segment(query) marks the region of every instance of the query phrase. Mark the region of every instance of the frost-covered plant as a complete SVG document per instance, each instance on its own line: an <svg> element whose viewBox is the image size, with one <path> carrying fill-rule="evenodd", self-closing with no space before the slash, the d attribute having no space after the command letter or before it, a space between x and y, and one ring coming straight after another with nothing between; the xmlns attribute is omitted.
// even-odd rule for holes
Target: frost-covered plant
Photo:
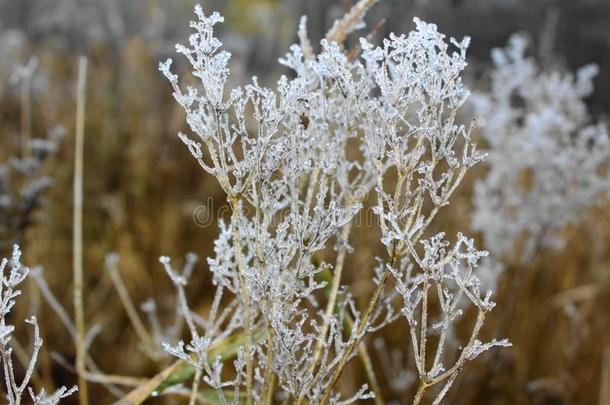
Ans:
<svg viewBox="0 0 610 405"><path fill-rule="evenodd" d="M37 395L29 384L35 370L39 352L43 342L39 332L38 320L33 316L24 321L33 326L34 332L32 354L28 364L24 365L25 371L21 384L17 382L16 374L13 364L11 343L12 335L15 329L13 325L8 324L10 313L15 304L15 299L22 293L18 288L28 275L29 269L21 264L21 253L19 248L16 244L13 249L11 260L3 259L0 263L0 353L2 360L2 369L4 376L4 385L7 404L16 405L21 403L24 392L27 388L33 403L43 405L52 405L78 391L76 386L70 389L63 387L59 388L55 393L49 395L42 389Z"/></svg>
<svg viewBox="0 0 610 405"><path fill-rule="evenodd" d="M422 271L415 272L412 264L407 261L402 272L391 270L397 281L397 289L403 299L404 305L402 311L408 322L411 334L411 342L420 383L414 403L419 403L427 389L437 384L444 384L433 403L440 403L466 362L475 358L485 351L495 346L511 346L506 339L484 343L477 338L484 321L486 313L495 307L495 302L491 301L492 290L485 290L477 274L480 259L488 255L487 251L477 251L474 246L474 241L458 234L454 248L449 248L449 242L444 240L444 234L440 233L429 239L422 242L424 248L423 257L417 253L409 240L407 244L413 260ZM447 348L454 350L455 346L448 345L453 339L453 322L460 317L468 304L472 304L477 310L477 317L466 345L461 350L455 363L449 369L443 364L444 352ZM427 349L427 339L430 329L438 333L438 339L431 366L426 369ZM440 319L434 322L429 321L429 293L433 289L432 296L437 297L441 313ZM417 306L421 306L419 319L416 319Z"/></svg>
<svg viewBox="0 0 610 405"><path fill-rule="evenodd" d="M489 155L486 161L489 170L487 176L477 182L475 190L473 228L483 233L487 247L495 253L505 255L520 241L520 255L526 263L539 246L560 241L553 232L579 219L585 210L601 200L601 196L610 189L610 141L605 125L592 123L583 99L593 91L593 78L598 70L594 65L585 66L573 74L562 74L556 71L543 71L532 58L526 57L527 40L523 36L513 35L506 49L495 49L492 54L494 65L490 92L475 94L471 99L477 114L485 120L481 133L488 145Z"/></svg>
<svg viewBox="0 0 610 405"><path fill-rule="evenodd" d="M28 146L28 156L17 157L13 156L5 163L0 165L0 249L14 242L19 241L22 234L26 227L31 223L33 211L43 203L43 193L52 185L52 179L42 173L42 166L48 157L57 153L64 131L59 127L51 130L47 139L40 138L30 139Z"/></svg>
<svg viewBox="0 0 610 405"><path fill-rule="evenodd" d="M227 91L229 53L220 49L222 44L214 35L214 26L224 20L217 12L208 17L196 6L197 21L190 23L195 31L188 46L177 45L177 51L188 59L200 86L182 88L169 60L159 66L173 87L175 100L185 109L187 122L194 135L178 134L204 171L216 177L227 196L233 214L227 223L221 222L214 257L208 260L216 292L209 318L197 326L185 301L180 305L191 333L191 342L167 347L170 352L198 369L190 402L194 403L200 378L217 391L222 402L228 402L224 387L233 386L235 400L244 388L247 402L270 403L276 394L293 398L296 403L349 403L376 396L365 384L352 396L343 399L335 387L346 365L360 350L364 337L404 315L412 332L415 362L420 376L418 402L429 387L447 381L437 400L442 398L465 361L502 342L480 343L477 338L485 313L493 307L489 292L480 290L474 270L482 253L475 250L471 241L461 236L450 253L439 235L422 244L426 253L420 259L416 246L442 206L446 205L468 169L484 158L472 142L469 129L456 123L456 114L469 95L460 78L469 39L447 41L434 25L415 19L416 30L407 35L390 35L379 48L361 39L362 57L353 61L345 53L333 29L321 43L321 54L313 56L303 22L298 33L301 40L280 62L293 71L294 79L281 76L275 91L260 85L255 76L250 84ZM373 194L376 199L375 207L387 256L379 260L373 276L374 292L365 311L360 311L341 279L346 256L352 249L348 242L353 220L362 209L363 201ZM442 334L448 335L468 301L480 312L469 341L464 344L452 367L444 346L458 346L446 338L439 344L433 369L426 372L427 323L438 325ZM236 378L228 383L221 380L222 362L207 358L208 349L226 337L228 332L243 330L245 341L235 362ZM182 297L186 278L173 270L167 257L161 260ZM337 253L334 265L319 260L321 252L333 242ZM229 322L216 321L225 302L232 315ZM427 300L439 300L440 314L434 314ZM332 280L326 291L321 275L330 273ZM395 289L386 288L392 275L399 281ZM367 371L373 390L375 376ZM438 288L438 295L431 293L432 283Z"/></svg>

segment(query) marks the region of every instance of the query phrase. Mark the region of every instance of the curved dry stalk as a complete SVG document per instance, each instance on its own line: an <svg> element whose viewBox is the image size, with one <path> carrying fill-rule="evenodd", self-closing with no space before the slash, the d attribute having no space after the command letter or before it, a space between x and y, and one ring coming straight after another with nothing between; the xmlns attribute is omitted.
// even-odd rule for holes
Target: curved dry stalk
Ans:
<svg viewBox="0 0 610 405"><path fill-rule="evenodd" d="M113 284L117 292L130 321L143 345L145 350L153 359L157 359L159 357L156 349L156 345L154 339L148 331L141 319L128 291L124 283L118 268L118 260L114 257L106 259L106 267L110 275Z"/></svg>

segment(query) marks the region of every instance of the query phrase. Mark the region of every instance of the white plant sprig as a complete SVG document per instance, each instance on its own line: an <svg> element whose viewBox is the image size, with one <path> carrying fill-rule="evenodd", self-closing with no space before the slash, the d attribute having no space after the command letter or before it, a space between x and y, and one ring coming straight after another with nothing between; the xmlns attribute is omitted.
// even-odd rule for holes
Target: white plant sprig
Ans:
<svg viewBox="0 0 610 405"><path fill-rule="evenodd" d="M53 405L77 391L76 385L70 389L63 386L50 396L45 393L44 388L37 395L29 384L34 373L40 349L44 343L40 336L39 325L35 315L24 321L32 326L34 331L32 354L21 382L17 384L12 358L11 340L15 327L7 323L9 314L15 305L16 299L22 292L17 288L25 280L29 273L29 269L21 264L21 252L18 246L14 244L11 260L3 259L0 263L0 354L2 361L3 372L5 379L5 385L6 401L11 405L19 405L22 401L26 387L34 404L47 405Z"/></svg>

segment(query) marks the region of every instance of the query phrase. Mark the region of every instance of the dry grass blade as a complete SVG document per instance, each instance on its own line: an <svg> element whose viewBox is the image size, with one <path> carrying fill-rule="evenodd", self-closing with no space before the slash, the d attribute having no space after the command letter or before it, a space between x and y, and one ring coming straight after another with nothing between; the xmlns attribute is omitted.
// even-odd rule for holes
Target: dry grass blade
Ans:
<svg viewBox="0 0 610 405"><path fill-rule="evenodd" d="M114 405L131 405L140 404L150 397L153 392L165 381L187 364L181 361L177 361L159 373L145 383L133 390L129 394L115 402Z"/></svg>
<svg viewBox="0 0 610 405"><path fill-rule="evenodd" d="M87 383L84 375L85 369L86 350L84 346L85 330L83 295L83 216L84 140L85 103L86 85L87 59L82 56L79 60L78 71L77 102L74 179L73 248L73 293L76 333L75 339L76 349L76 366L79 376L79 399L81 405L88 405Z"/></svg>

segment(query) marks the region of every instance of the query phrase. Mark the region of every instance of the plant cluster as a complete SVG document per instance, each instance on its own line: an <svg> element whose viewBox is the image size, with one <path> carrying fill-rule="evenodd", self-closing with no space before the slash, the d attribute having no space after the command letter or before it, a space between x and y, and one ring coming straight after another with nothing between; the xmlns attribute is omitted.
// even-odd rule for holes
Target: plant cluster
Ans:
<svg viewBox="0 0 610 405"><path fill-rule="evenodd" d="M473 229L483 232L486 247L497 255L508 255L519 241L518 254L527 263L539 247L560 242L556 232L568 224L578 221L589 207L602 201L602 196L610 190L610 139L605 125L592 123L584 99L592 93L597 67L593 65L582 67L574 74L543 70L536 63L534 59L526 56L527 41L523 35L514 35L505 49L495 49L492 54L494 65L490 92L475 93L471 99L476 112L485 121L480 133L488 145L487 176L477 181L474 197Z"/></svg>
<svg viewBox="0 0 610 405"><path fill-rule="evenodd" d="M260 85L255 76L249 85L227 90L229 54L214 33L215 25L224 20L217 12L207 17L199 6L188 46L177 45L177 51L187 58L200 85L181 87L178 76L170 70L171 59L159 65L175 91L173 95L186 112L186 120L194 135L178 134L203 170L215 177L226 194L232 210L230 221L221 223L214 256L208 260L216 290L209 316L197 324L184 298L180 308L191 333L190 341L165 346L171 354L192 364L197 369L192 398L194 404L200 380L217 391L222 403L245 396L246 402L269 403L276 397L290 398L297 403L350 403L377 395L374 370L367 369L369 384L343 398L336 385L350 359L366 355L365 338L403 316L410 331L412 356L419 376L416 404L434 387L436 404L441 401L465 363L491 347L510 345L506 340L483 343L478 338L486 314L494 307L490 292L481 287L479 262L488 253L476 250L472 240L460 234L452 248L442 233L425 240L425 233L441 208L447 204L469 168L484 159L471 138L471 129L457 123L456 116L469 95L461 80L469 39L449 41L431 24L415 19L416 30L406 35L391 35L378 47L361 38L361 57L346 54L340 42L346 32L340 21L321 43L320 55L314 55L303 23L300 30L301 45L294 45L280 62L291 69L293 78L281 76L275 91ZM374 292L366 309L360 310L341 278L347 256L354 250L349 241L351 226L368 198L375 200L373 211L378 218L385 257L379 257L371 277ZM245 337L234 364L234 380L222 379L225 363L209 357L208 349L232 333L243 333ZM478 312L470 337L461 344L453 338L453 326L470 306ZM181 297L187 279L173 269L168 258L160 259ZM322 261L322 251L333 245L336 251L335 264ZM434 346L427 337L435 335Z"/></svg>

